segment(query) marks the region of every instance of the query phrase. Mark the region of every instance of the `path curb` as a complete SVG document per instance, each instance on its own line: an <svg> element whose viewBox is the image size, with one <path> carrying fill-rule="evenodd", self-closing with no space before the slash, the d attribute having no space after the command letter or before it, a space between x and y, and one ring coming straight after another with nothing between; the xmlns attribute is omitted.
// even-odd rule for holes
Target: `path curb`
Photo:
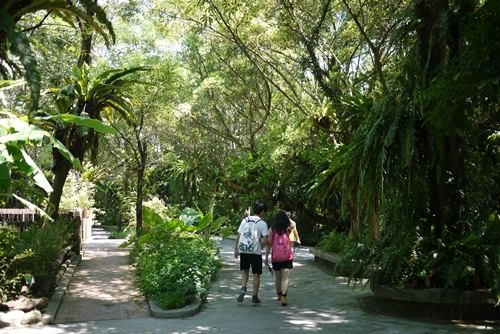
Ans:
<svg viewBox="0 0 500 334"><path fill-rule="evenodd" d="M181 318L188 317L192 316L196 314L201 310L202 302L200 299L196 298L183 308L170 310L165 310L159 307L153 300L149 300L149 305L150 311L152 316L156 318L170 319L175 318Z"/></svg>
<svg viewBox="0 0 500 334"><path fill-rule="evenodd" d="M45 325L53 324L58 312L63 298L67 290L71 280L77 268L81 261L81 255L76 255L73 260L67 268L65 273L61 279L49 303L42 316L42 323Z"/></svg>

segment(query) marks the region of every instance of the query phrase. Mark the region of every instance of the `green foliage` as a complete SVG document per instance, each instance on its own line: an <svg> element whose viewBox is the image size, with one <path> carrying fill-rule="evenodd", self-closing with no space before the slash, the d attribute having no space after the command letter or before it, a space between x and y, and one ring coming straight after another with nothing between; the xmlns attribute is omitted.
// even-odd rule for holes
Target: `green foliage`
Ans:
<svg viewBox="0 0 500 334"><path fill-rule="evenodd" d="M80 175L77 173L71 173L66 180L63 190L63 195L61 199L60 205L60 209L64 211L71 211L77 209L90 209L93 205L94 200L93 195L93 183L86 179L79 177Z"/></svg>
<svg viewBox="0 0 500 334"><path fill-rule="evenodd" d="M323 250L332 252L342 254L346 251L346 249L352 241L351 237L346 236L346 233L338 233L335 231L331 231L330 233L322 236L321 239L317 245L319 247Z"/></svg>
<svg viewBox="0 0 500 334"><path fill-rule="evenodd" d="M188 226L178 219L167 221L160 218L154 218L153 220L149 219L149 228L148 233L137 239L135 243L133 252L136 256L137 274L137 281L140 288L146 295L154 299L159 306L165 309L179 308L185 306L196 297L206 298L209 288L210 280L216 276L222 267L222 263L218 251L211 242L205 240L195 233L196 229L192 226ZM154 216L150 211L149 216Z"/></svg>
<svg viewBox="0 0 500 334"><path fill-rule="evenodd" d="M498 166L498 128L499 92L498 88L499 68L493 55L500 51L498 40L500 18L496 1L486 1L453 8L429 9L423 21L418 7L424 3L417 1L410 11L405 12L406 18L411 24L403 29L412 29L410 35L417 36L412 49L403 48L403 42L396 35L401 66L389 92L372 101L356 98L359 102L349 105L345 103L341 106L352 112L357 111L359 123L348 142L336 152L332 152L328 168L319 178L313 189L325 197L333 195L335 190L343 189L343 214L351 219L351 231L358 241L349 247L338 265L337 271L350 273L350 278L359 277L371 278L372 284L390 284L400 288L411 287L452 289L490 289L498 303L498 263L500 240L498 236L499 187ZM485 40L490 38L496 42L486 45Z"/></svg>
<svg viewBox="0 0 500 334"><path fill-rule="evenodd" d="M125 227L125 229L121 231L118 231L116 227L112 227L111 232L108 237L108 239L126 239L131 238L136 235L135 234L135 229L133 225L128 225L130 226Z"/></svg>
<svg viewBox="0 0 500 334"><path fill-rule="evenodd" d="M24 249L19 241L19 232L10 228L0 228L0 302L6 302L11 297L15 296L20 290L23 276L28 273L17 268L19 261L24 258L31 255L30 251Z"/></svg>
<svg viewBox="0 0 500 334"><path fill-rule="evenodd" d="M110 36L114 43L115 37L111 24L101 7L91 1L85 0L78 2L83 7L76 6L70 1L62 0L58 1L44 0L29 0L21 3L3 2L0 6L0 57L2 64L0 71L4 77L20 71L19 67L14 60L13 62L9 57L6 51L8 46L12 54L18 58L24 69L24 76L30 91L29 122L32 122L39 107L39 103L41 84L41 77L37 67L37 62L32 53L32 49L28 38L18 25L23 16L40 11L47 11L47 13L59 17L71 26L75 26L76 22L84 21L95 31L101 35L108 45ZM104 25L109 32L105 32L100 25Z"/></svg>
<svg viewBox="0 0 500 334"><path fill-rule="evenodd" d="M370 284L390 284L402 288L415 283L420 287L438 287L444 289L444 293L451 288L463 291L469 289L490 289L498 306L500 299L500 216L494 212L488 219L476 221L470 228L471 232L463 237L453 236L450 231L445 231L445 239L438 239L431 235L424 235L421 230L417 229L406 234L391 232L383 233L381 240L377 241L365 239L356 244L351 244L336 268L337 271L350 273L350 279L360 277L371 278Z"/></svg>
<svg viewBox="0 0 500 334"><path fill-rule="evenodd" d="M94 197L93 195L94 202L93 206L95 215L94 216L95 220L103 225L114 226L117 224L119 213L122 208L122 197L120 193L120 187L117 183L111 182L107 182L100 180L94 183L95 187ZM128 220L123 223L124 226L128 225Z"/></svg>
<svg viewBox="0 0 500 334"><path fill-rule="evenodd" d="M18 57L25 70L24 75L30 90L30 96L29 119L32 120L39 106L40 88L41 80L40 75L36 67L36 61L33 55L29 40L17 25L11 16L13 13L6 12L4 8L0 8L0 32L5 33L10 43L10 50L14 55ZM7 41L3 40L0 40L3 49L3 44ZM5 74L5 70L2 65L1 71Z"/></svg>
<svg viewBox="0 0 500 334"><path fill-rule="evenodd" d="M46 286L50 286L58 269L58 263L55 262L59 258L60 250L72 243L71 227L70 223L58 222L53 222L43 227L37 223L30 223L27 232L20 233L10 228L0 228L0 287L1 297L3 301L16 296L20 291L21 287L25 282L27 277L33 277L35 283L32 289L42 294L47 294L51 291L45 291Z"/></svg>
<svg viewBox="0 0 500 334"><path fill-rule="evenodd" d="M33 160L26 152L26 148L32 146L39 146L44 144L45 138L51 142L54 149L71 162L76 170L82 170L81 164L62 143L45 130L16 117L15 115L7 113L8 118L4 118L0 119L0 169L1 173L0 182L0 189L3 195L8 197L12 196L18 199L24 205L35 208L34 204L20 196L19 191L22 195L39 192L38 187L47 192L52 192L52 187L41 170ZM43 214L43 210L36 208Z"/></svg>
<svg viewBox="0 0 500 334"><path fill-rule="evenodd" d="M58 269L58 265L54 261L59 257L59 253L61 249L71 244L73 239L70 222L59 222L48 223L43 227L37 223L32 223L26 232L20 234L20 239L27 249L34 253L33 255L21 261L19 266L35 277L35 283L42 285L44 281L52 279Z"/></svg>

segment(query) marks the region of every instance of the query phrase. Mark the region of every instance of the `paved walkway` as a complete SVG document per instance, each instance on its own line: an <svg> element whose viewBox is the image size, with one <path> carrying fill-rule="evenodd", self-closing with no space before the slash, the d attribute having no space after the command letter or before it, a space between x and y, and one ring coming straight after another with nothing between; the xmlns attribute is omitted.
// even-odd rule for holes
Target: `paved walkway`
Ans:
<svg viewBox="0 0 500 334"><path fill-rule="evenodd" d="M147 301L134 282L134 271L131 266L128 257L130 249L122 249L117 247L125 240L95 240L85 243L82 260L73 277L63 299L55 319L55 323L83 322L89 321L148 317L150 313Z"/></svg>
<svg viewBox="0 0 500 334"><path fill-rule="evenodd" d="M85 243L84 257L75 274L54 325L1 330L0 333L37 333L50 334L73 333L83 334L96 333L110 334L119 333L177 333L241 333L245 334L286 332L291 333L412 333L481 333L500 332L500 325L423 322L387 317L365 311L362 304L370 301L371 291L348 287L342 278L333 279L329 273L314 264L313 256L304 248L298 249L291 277L291 286L288 296L288 307L282 307L275 296L273 277L265 271L261 280L260 297L264 304L252 307L249 287L249 293L241 304L236 301L241 282L238 262L233 256L234 240L219 240L224 265L222 272L210 291L208 301L196 316L180 319L161 319L150 317L145 310L144 301L132 282L132 268L122 261L126 257L126 253L115 248L122 240L104 240ZM78 294L86 292L87 297ZM104 271L110 272L108 277Z"/></svg>

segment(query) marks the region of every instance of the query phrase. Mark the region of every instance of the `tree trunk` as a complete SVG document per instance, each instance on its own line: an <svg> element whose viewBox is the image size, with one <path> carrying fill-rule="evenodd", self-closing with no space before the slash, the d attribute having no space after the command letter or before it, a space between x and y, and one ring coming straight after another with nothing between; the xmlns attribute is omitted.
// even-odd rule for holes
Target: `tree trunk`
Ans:
<svg viewBox="0 0 500 334"><path fill-rule="evenodd" d="M144 173L146 168L147 156L147 147L146 143L142 143L141 141L138 141L138 144L140 156L140 163L138 167L137 182L137 187L136 210L136 234L140 236L140 231L143 226L143 212L142 208L143 196L143 189Z"/></svg>
<svg viewBox="0 0 500 334"><path fill-rule="evenodd" d="M429 168L428 172L429 188L429 223L435 227L435 236L440 239L446 226L452 232L454 224L461 218L463 199L461 194L465 192L464 183L463 167L461 152L461 141L457 131L462 128L460 110L449 115L450 124L431 124L425 126L425 135L429 138L435 138L439 133L445 146L441 155L437 147L432 147L437 140L424 141L427 164ZM427 74L424 89L428 88L431 81L435 79L446 65L457 52L459 35L447 32L459 31L457 25L461 20L450 20L449 26L441 26L438 21L448 10L448 1L444 0L420 1L416 6L416 10L422 14L425 24L419 32L420 69ZM435 101L431 101L424 109L424 115L439 112L435 110L436 105ZM443 127L450 129L449 133L443 134Z"/></svg>
<svg viewBox="0 0 500 334"><path fill-rule="evenodd" d="M126 206L126 202L125 198L126 198L129 191L129 173L128 164L125 164L124 169L123 181L122 188L122 195L120 207L117 218L117 231L121 231L122 225L122 212L125 210Z"/></svg>
<svg viewBox="0 0 500 334"><path fill-rule="evenodd" d="M54 219L58 219L58 213L60 202L62 196L63 188L69 172L71 168L71 162L69 161L58 153L53 156L56 162L53 169L54 175L52 185L53 191L50 195L49 200L49 205L47 210L50 216Z"/></svg>

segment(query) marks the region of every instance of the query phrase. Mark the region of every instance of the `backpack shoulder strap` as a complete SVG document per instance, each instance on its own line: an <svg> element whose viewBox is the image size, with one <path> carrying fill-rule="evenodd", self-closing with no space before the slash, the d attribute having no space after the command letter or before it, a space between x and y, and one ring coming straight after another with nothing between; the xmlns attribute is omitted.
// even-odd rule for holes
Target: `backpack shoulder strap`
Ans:
<svg viewBox="0 0 500 334"><path fill-rule="evenodd" d="M260 219L260 218L256 221L251 220L250 217L247 217L247 222L251 222L255 224L256 224L260 221L263 219Z"/></svg>

